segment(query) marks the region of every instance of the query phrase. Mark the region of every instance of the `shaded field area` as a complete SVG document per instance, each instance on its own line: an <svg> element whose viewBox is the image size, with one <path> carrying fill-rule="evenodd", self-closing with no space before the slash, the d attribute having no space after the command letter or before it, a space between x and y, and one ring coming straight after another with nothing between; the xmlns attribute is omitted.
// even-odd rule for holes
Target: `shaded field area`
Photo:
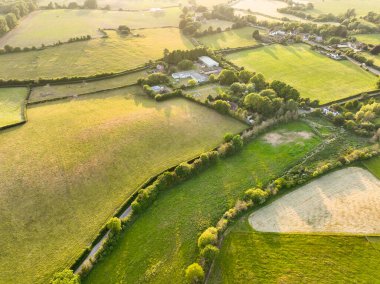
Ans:
<svg viewBox="0 0 380 284"><path fill-rule="evenodd" d="M229 48L233 48L254 45L259 43L256 40L252 38L252 34L255 29L250 27L245 27L245 28L230 30L232 31L227 31L220 33L204 36L199 38L199 41L206 46L216 50L220 49Z"/></svg>
<svg viewBox="0 0 380 284"><path fill-rule="evenodd" d="M33 88L31 94L29 98L29 102L35 102L48 100L78 95L108 89L116 88L136 83L138 79L147 76L147 71L137 71L129 74L101 80L78 83L73 84L53 85L48 84L48 85Z"/></svg>
<svg viewBox="0 0 380 284"><path fill-rule="evenodd" d="M2 127L14 124L21 122L25 120L24 113L24 104L28 94L28 88L0 88L0 127Z"/></svg>
<svg viewBox="0 0 380 284"><path fill-rule="evenodd" d="M380 179L380 157L376 157L369 160L363 162L364 166L371 172L379 179Z"/></svg>
<svg viewBox="0 0 380 284"><path fill-rule="evenodd" d="M95 265L94 269L84 281L84 283L116 283L120 282L129 283L185 283L184 270L187 266L196 260L197 250L196 240L201 232L206 228L214 225L224 212L233 205L238 197L242 195L245 190L255 185L266 182L279 175L321 142L320 137L314 136L309 139L303 139L304 147L295 147L297 142L286 143L278 146L273 146L261 137L246 145L241 152L218 163L200 174L181 184L160 194L154 204L139 216L133 225L125 231L114 247L113 251L100 262ZM283 130L290 131L312 131L307 125L300 122L294 122L277 128L274 132Z"/></svg>
<svg viewBox="0 0 380 284"><path fill-rule="evenodd" d="M313 100L318 99L321 103L325 103L363 92L376 89L377 77L365 71L358 66L348 61L336 61L311 50L309 46L302 44L296 44L291 46L273 45L257 49L238 52L227 55L226 58L239 66L243 66L249 70L262 73L270 80L281 80L291 85L300 91L302 97L307 97Z"/></svg>
<svg viewBox="0 0 380 284"><path fill-rule="evenodd" d="M224 30L227 28L231 28L231 27L233 24L233 22L224 20L216 19L210 19L203 22L202 23L200 29L201 31L206 30L210 27L212 27L214 31L215 30L220 27L223 31Z"/></svg>
<svg viewBox="0 0 380 284"><path fill-rule="evenodd" d="M254 0L256 1L248 0L242 0L235 2L232 7L237 9L248 10L262 14L266 15L280 18L285 16L285 15L278 12L277 9L286 7L288 6L285 2L274 0Z"/></svg>
<svg viewBox="0 0 380 284"><path fill-rule="evenodd" d="M162 58L165 47L170 50L181 49L188 49L193 47L189 40L184 37L180 32L178 28L163 28L161 29L148 29L139 31L140 37L124 37L113 31L108 31L109 38L101 38L88 41L76 42L55 47L48 48L40 51L34 51L1 55L0 58L0 78L5 80L10 79L29 79L86 76L102 73L118 72L134 68L146 63L150 60Z"/></svg>
<svg viewBox="0 0 380 284"><path fill-rule="evenodd" d="M110 28L116 28L120 25L126 25L132 29L143 28L152 28L168 26L173 26L177 27L179 22L180 8L172 8L166 9L160 13L156 13L147 11L132 12L120 11L92 10L81 10L59 9L35 11L22 20L18 26L0 39L0 48L6 45L10 45L14 47L39 47L43 44L47 45L57 43L58 41L65 42L74 37L90 35L93 37L101 37L102 35L97 29Z"/></svg>
<svg viewBox="0 0 380 284"><path fill-rule="evenodd" d="M378 260L380 256L380 250L376 248L377 243L368 241L365 236L342 236L294 234L261 233L251 230L246 217L235 225L224 239L219 256L217 258L208 283L377 283L380 276L380 272L378 268Z"/></svg>
<svg viewBox="0 0 380 284"><path fill-rule="evenodd" d="M246 127L242 123L184 99L175 99L159 103L140 94L140 88L129 87L125 89L76 99L42 104L28 108L28 123L2 132L0 136L0 180L0 244L1 248L0 261L0 283L47 283L53 273L71 265L76 258L93 240L101 228L115 212L118 207L148 178L166 169L211 149L221 143L226 132L239 132Z"/></svg>
<svg viewBox="0 0 380 284"><path fill-rule="evenodd" d="M369 172L361 168L355 167L351 167L345 169L339 170L324 176L307 184L262 208L250 215L249 220L251 225L255 230L265 232L276 232L281 233L304 232L308 233L313 232L338 233L363 234L380 234L380 181Z"/></svg>

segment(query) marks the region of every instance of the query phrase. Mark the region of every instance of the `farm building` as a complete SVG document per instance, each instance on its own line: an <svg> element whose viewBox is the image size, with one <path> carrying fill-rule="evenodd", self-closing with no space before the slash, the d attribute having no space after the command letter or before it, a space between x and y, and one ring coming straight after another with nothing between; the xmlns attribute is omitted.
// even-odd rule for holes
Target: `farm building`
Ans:
<svg viewBox="0 0 380 284"><path fill-rule="evenodd" d="M211 58L207 56L201 56L200 58L199 56L199 61L203 64L210 68L213 67L219 67L219 63L214 60Z"/></svg>
<svg viewBox="0 0 380 284"><path fill-rule="evenodd" d="M172 77L177 80L181 79L185 79L190 78L196 80L198 83L207 81L208 79L208 77L197 72L193 70L189 70L191 71L187 71L177 72L172 74Z"/></svg>

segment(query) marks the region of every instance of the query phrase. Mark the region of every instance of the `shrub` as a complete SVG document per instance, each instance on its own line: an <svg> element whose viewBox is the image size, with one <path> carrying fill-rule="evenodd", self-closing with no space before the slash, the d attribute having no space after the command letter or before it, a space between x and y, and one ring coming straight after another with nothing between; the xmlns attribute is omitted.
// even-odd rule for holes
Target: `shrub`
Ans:
<svg viewBox="0 0 380 284"><path fill-rule="evenodd" d="M190 265L189 265L186 270L185 273L186 280L190 283L202 283L205 277L203 269L198 263L194 263Z"/></svg>
<svg viewBox="0 0 380 284"><path fill-rule="evenodd" d="M247 189L249 190L245 191L245 200L251 200L256 203L261 204L265 202L268 196L268 193L263 190L259 188L253 188L251 189Z"/></svg>
<svg viewBox="0 0 380 284"><path fill-rule="evenodd" d="M67 269L63 270L63 271L55 273L52 280L51 279L50 284L80 284L80 279L79 275L73 274L75 273L71 270Z"/></svg>
<svg viewBox="0 0 380 284"><path fill-rule="evenodd" d="M230 104L228 102L221 100L216 100L212 105L216 111L217 111L222 114L226 114L228 113L230 108Z"/></svg>
<svg viewBox="0 0 380 284"><path fill-rule="evenodd" d="M224 136L224 141L226 142L230 142L233 138L234 137L232 133L226 133Z"/></svg>
<svg viewBox="0 0 380 284"><path fill-rule="evenodd" d="M201 256L205 258L205 260L209 262L213 260L219 253L219 249L216 246L212 245L206 245L201 251Z"/></svg>
<svg viewBox="0 0 380 284"><path fill-rule="evenodd" d="M218 232L216 228L214 227L209 227L202 233L198 239L198 247L201 249L208 245L214 245L217 243L218 237Z"/></svg>
<svg viewBox="0 0 380 284"><path fill-rule="evenodd" d="M176 167L174 171L175 171L175 174L180 178L185 178L189 176L191 172L192 168L192 166L187 163L182 163Z"/></svg>
<svg viewBox="0 0 380 284"><path fill-rule="evenodd" d="M232 139L232 144L234 148L235 151L240 151L243 147L244 144L243 141L242 137L239 135L235 135Z"/></svg>
<svg viewBox="0 0 380 284"><path fill-rule="evenodd" d="M119 233L121 230L122 229L121 224L121 220L119 218L115 217L114 217L110 219L107 224L107 228L113 233Z"/></svg>
<svg viewBox="0 0 380 284"><path fill-rule="evenodd" d="M181 61L177 65L180 70L189 70L193 68L193 62L191 60L185 59Z"/></svg>

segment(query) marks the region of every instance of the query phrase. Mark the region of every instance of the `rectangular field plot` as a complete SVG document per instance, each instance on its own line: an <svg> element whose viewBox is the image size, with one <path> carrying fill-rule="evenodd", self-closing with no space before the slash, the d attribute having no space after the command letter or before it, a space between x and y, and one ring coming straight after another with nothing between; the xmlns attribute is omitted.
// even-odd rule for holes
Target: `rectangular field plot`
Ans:
<svg viewBox="0 0 380 284"><path fill-rule="evenodd" d="M146 63L150 60L161 58L165 48L170 50L181 49L188 49L193 47L189 40L182 35L178 28L164 28L160 29L147 29L138 31L139 36L133 36L124 37L113 31L108 31L109 38L101 38L88 41L70 43L55 47L47 48L43 50L0 55L0 78L5 80L10 79L32 79L83 76L87 76L102 73L118 72L137 67Z"/></svg>
<svg viewBox="0 0 380 284"><path fill-rule="evenodd" d="M380 34L360 34L353 36L356 37L358 41L368 44L376 45L380 45Z"/></svg>
<svg viewBox="0 0 380 284"><path fill-rule="evenodd" d="M225 88L218 85L205 85L207 86L202 86L186 91L186 94L188 94L201 101L206 101L206 100L208 96L212 96L213 98L219 95L223 90Z"/></svg>
<svg viewBox="0 0 380 284"><path fill-rule="evenodd" d="M241 0L236 2L236 3L232 5L233 8L243 10L248 10L265 15L276 17L280 17L278 18L284 17L284 14L279 13L276 9L287 7L287 5L285 2L274 0Z"/></svg>
<svg viewBox="0 0 380 284"><path fill-rule="evenodd" d="M133 12L119 11L89 10L72 10L68 9L60 10L47 10L35 11L22 20L18 26L4 36L0 38L0 48L6 45L10 45L14 47L30 47L34 46L39 47L43 44L47 45L57 43L58 41L65 42L74 37L90 35L93 37L99 37L103 35L97 29L112 28L116 28L120 25L127 25L130 29L145 28L153 28L171 26L177 27L179 22L180 8L170 8L158 13L146 11Z"/></svg>
<svg viewBox="0 0 380 284"><path fill-rule="evenodd" d="M377 283L380 276L380 271L378 267L378 260L380 256L380 251L363 236L334 236L322 235L262 233L254 232L246 224L237 224L225 238L208 282L213 283L340 283Z"/></svg>
<svg viewBox="0 0 380 284"><path fill-rule="evenodd" d="M314 5L314 9L309 13L318 15L319 14L326 14L331 13L335 15L340 15L345 13L349 9L355 9L357 15L363 16L367 14L367 13L371 11L376 12L380 11L380 1L376 0L298 0L299 2L304 3L311 3Z"/></svg>
<svg viewBox="0 0 380 284"><path fill-rule="evenodd" d="M173 188L161 193L153 204L139 216L133 225L124 233L115 246L113 251L97 264L84 282L85 284L94 283L116 283L120 282L131 283L186 283L183 270L197 258L198 250L195 243L201 232L209 226L213 226L223 213L235 203L245 190L260 183L265 183L277 176L317 146L322 140L316 135L301 140L289 140L283 144L274 146L260 138L256 139L244 147L242 151L220 162L199 174ZM300 121L277 127L273 132L283 131L292 132L304 131L312 134L311 129ZM304 143L302 147L297 146L300 142Z"/></svg>
<svg viewBox="0 0 380 284"><path fill-rule="evenodd" d="M0 88L0 127L2 127L14 124L21 122L25 120L24 113L24 105L28 92L28 88Z"/></svg>
<svg viewBox="0 0 380 284"><path fill-rule="evenodd" d="M259 43L254 39L252 38L252 34L255 29L253 28L248 27L240 29L236 29L229 31L224 32L205 36L198 38L199 41L206 46L216 50L220 49L241 47L254 45Z"/></svg>
<svg viewBox="0 0 380 284"><path fill-rule="evenodd" d="M261 73L267 78L271 80L281 80L291 85L300 91L302 97L307 97L313 100L318 99L321 103L325 103L375 89L377 77L346 60L342 61L336 61L311 50L309 46L302 44L290 45L292 46L273 45L253 50L248 50L226 55L227 59L240 66L243 66L249 70Z"/></svg>
<svg viewBox="0 0 380 284"><path fill-rule="evenodd" d="M226 132L236 133L241 131L247 126L207 108L183 99L174 99L159 103L141 94L141 88L131 87L126 89L70 100L41 104L28 108L28 122L21 128L12 131L4 130L0 136L0 198L0 244L1 248L0 263L0 283L47 283L54 272L70 266L74 260L93 240L101 228L115 211L146 179L166 169L211 149L221 143Z"/></svg>
<svg viewBox="0 0 380 284"><path fill-rule="evenodd" d="M136 83L139 78L143 78L147 75L147 71L137 71L129 74L106 79L72 84L54 85L47 85L33 88L31 94L29 98L29 102L36 102L79 95L103 90L108 89L116 88Z"/></svg>

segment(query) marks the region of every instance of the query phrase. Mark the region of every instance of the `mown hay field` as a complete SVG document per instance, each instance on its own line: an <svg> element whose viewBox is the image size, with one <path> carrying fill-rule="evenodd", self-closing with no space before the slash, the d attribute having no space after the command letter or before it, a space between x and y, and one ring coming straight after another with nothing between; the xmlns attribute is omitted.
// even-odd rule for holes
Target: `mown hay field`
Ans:
<svg viewBox="0 0 380 284"><path fill-rule="evenodd" d="M240 0L233 4L232 7L236 9L247 10L265 15L266 15L279 18L284 17L284 14L278 13L277 9L286 7L288 6L285 2L274 0Z"/></svg>
<svg viewBox="0 0 380 284"><path fill-rule="evenodd" d="M100 37L103 35L97 30L107 28L116 28L120 25L126 25L132 29L145 28L154 28L168 26L177 27L179 22L180 8L171 8L159 13L144 11L135 12L117 11L93 10L82 10L60 9L35 11L22 20L18 26L0 39L0 48L6 45L10 45L14 47L39 47L43 44L54 44L60 41L65 42L74 37L90 35L93 37Z"/></svg>
<svg viewBox="0 0 380 284"><path fill-rule="evenodd" d="M99 231L121 204L148 178L166 169L211 149L221 143L226 132L237 133L247 126L229 117L223 116L214 111L183 99L175 99L159 103L141 94L141 88L131 87L125 89L68 100L41 104L28 108L28 122L22 126L2 131L0 135L0 181L0 244L1 248L0 261L0 283L47 283L52 274L72 265L77 256L92 242Z"/></svg>
<svg viewBox="0 0 380 284"><path fill-rule="evenodd" d="M309 233L314 232L325 233L380 234L380 181L369 172L361 168L355 167L349 167L326 175L307 184L262 208L256 211L250 215L249 220L251 225L255 230L265 232L290 233L296 232Z"/></svg>
<svg viewBox="0 0 380 284"><path fill-rule="evenodd" d="M43 50L0 55L0 78L5 80L10 79L27 79L50 78L81 76L88 76L101 73L105 73L118 72L137 67L146 63L150 60L162 58L165 47L170 50L181 49L189 49L193 47L189 40L182 35L178 28L163 28L161 29L148 29L139 31L140 37L124 37L113 31L108 31L109 38L101 38L88 41L76 42L55 47L47 48Z"/></svg>
<svg viewBox="0 0 380 284"><path fill-rule="evenodd" d="M147 73L144 69L143 71L139 71L128 74L100 80L77 83L70 84L54 85L46 84L48 85L33 88L30 96L28 102L36 102L66 97L79 95L103 90L121 87L128 85L135 84L139 78L143 78L147 76Z"/></svg>
<svg viewBox="0 0 380 284"><path fill-rule="evenodd" d="M197 39L204 45L215 50L227 48L232 48L248 46L255 45L259 43L253 38L252 39L252 34L255 29L250 27L245 27L245 28L230 30L232 31L227 31L220 33L204 36Z"/></svg>
<svg viewBox="0 0 380 284"><path fill-rule="evenodd" d="M380 271L378 267L378 260L380 256L380 251L376 246L376 242L369 242L365 236L324 235L294 234L262 233L253 231L245 217L232 227L228 235L224 238L220 252L215 262L214 268L209 279L208 283L341 283L377 283L380 276Z"/></svg>
<svg viewBox="0 0 380 284"><path fill-rule="evenodd" d="M222 93L226 88L216 84L211 84L213 85L198 86L200 87L193 88L186 91L186 94L190 95L198 100L203 101L203 102L206 101L207 97L210 96L214 98Z"/></svg>
<svg viewBox="0 0 380 284"><path fill-rule="evenodd" d="M199 234L209 226L213 226L226 210L232 206L245 190L258 184L267 182L281 174L286 169L299 160L322 141L318 136L314 135L308 139L303 139L304 147L296 147L299 140L274 146L260 137L250 143L239 153L219 162L205 171L183 183L160 194L154 204L141 214L133 224L123 234L114 247L113 251L100 262L95 265L94 269L84 281L84 283L141 283L145 282L162 283L185 283L184 270L187 266L196 260L198 250L196 245ZM277 128L273 131L304 131L312 133L307 125L300 122L294 122Z"/></svg>
<svg viewBox="0 0 380 284"><path fill-rule="evenodd" d="M24 106L28 93L28 88L0 88L0 127L11 125L25 120L24 115Z"/></svg>
<svg viewBox="0 0 380 284"><path fill-rule="evenodd" d="M329 58L310 49L310 47L304 44L297 44L288 46L278 45L273 45L261 48L233 53L225 57L237 65L242 66L249 70L261 73L267 78L271 80L281 80L291 85L300 91L302 97L307 97L313 100L318 99L321 103L325 103L375 89L378 78L370 73L365 71L359 67L346 60L338 61Z"/></svg>

